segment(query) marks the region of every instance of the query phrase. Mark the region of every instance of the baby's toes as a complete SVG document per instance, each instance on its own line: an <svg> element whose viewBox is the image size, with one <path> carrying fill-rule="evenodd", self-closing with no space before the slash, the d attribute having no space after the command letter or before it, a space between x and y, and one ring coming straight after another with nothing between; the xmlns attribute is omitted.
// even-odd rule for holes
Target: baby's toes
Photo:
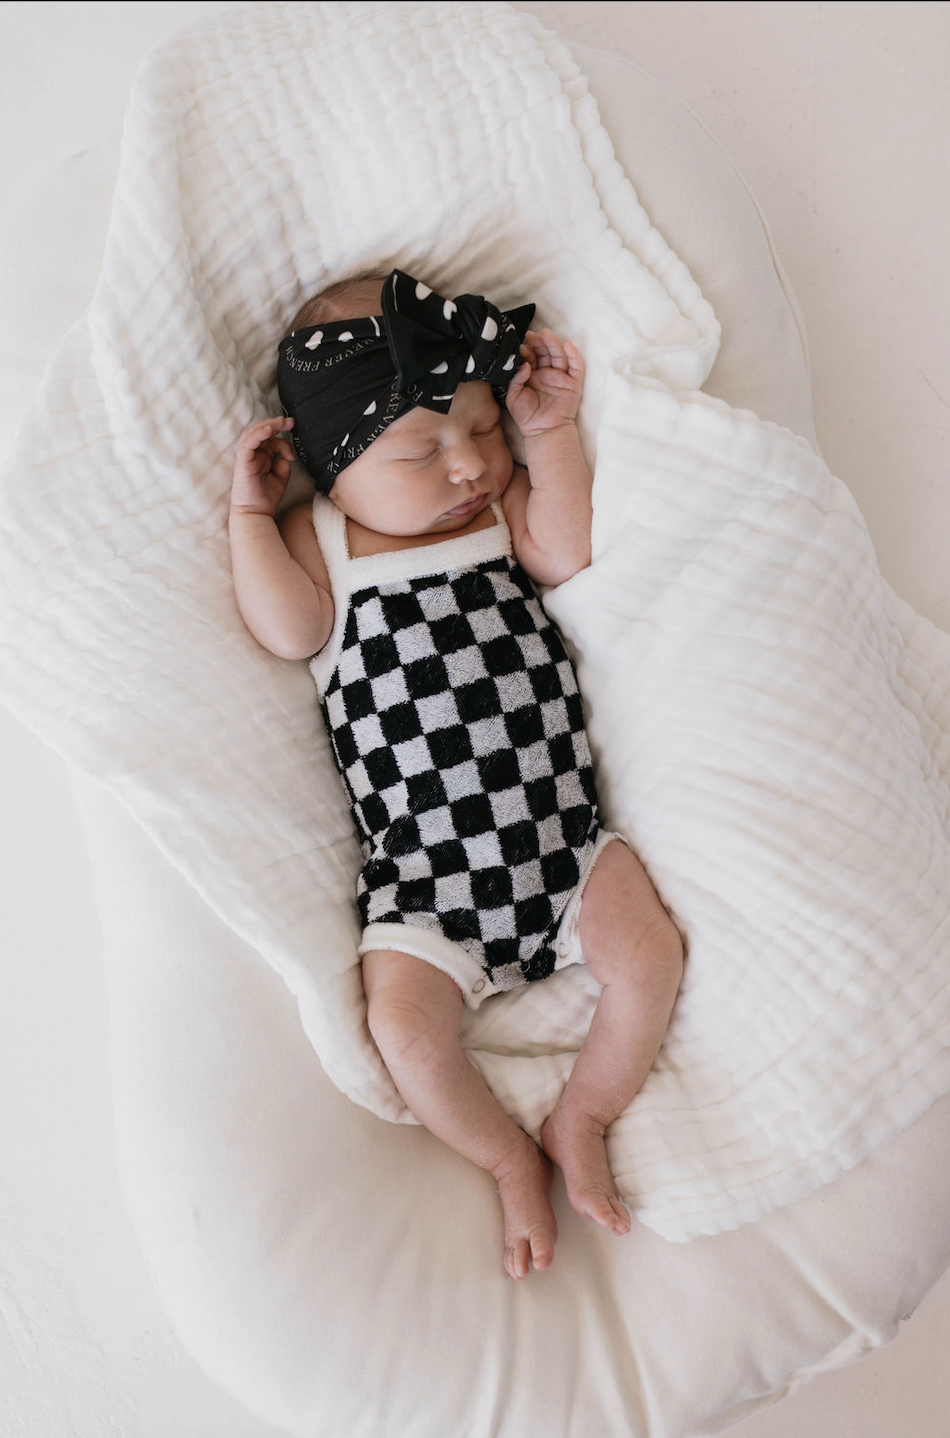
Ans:
<svg viewBox="0 0 950 1438"><path fill-rule="evenodd" d="M622 1201L618 1198L611 1200L611 1207L616 1217L616 1222L613 1227L613 1233L620 1235L630 1232L631 1227L631 1221L628 1211Z"/></svg>
<svg viewBox="0 0 950 1438"><path fill-rule="evenodd" d="M602 1226L614 1229L622 1222L620 1211L623 1207L618 1197L598 1187L589 1187L577 1193L572 1205L580 1215L588 1217ZM629 1229L629 1220L624 1209L623 1214Z"/></svg>
<svg viewBox="0 0 950 1438"><path fill-rule="evenodd" d="M512 1278L518 1279L526 1277L529 1271L531 1252L531 1247L527 1239L521 1239L505 1249L504 1265L507 1272Z"/></svg>
<svg viewBox="0 0 950 1438"><path fill-rule="evenodd" d="M530 1249L534 1268L539 1271L549 1266L553 1258L554 1248L554 1236L545 1231L541 1231L532 1234L530 1240Z"/></svg>

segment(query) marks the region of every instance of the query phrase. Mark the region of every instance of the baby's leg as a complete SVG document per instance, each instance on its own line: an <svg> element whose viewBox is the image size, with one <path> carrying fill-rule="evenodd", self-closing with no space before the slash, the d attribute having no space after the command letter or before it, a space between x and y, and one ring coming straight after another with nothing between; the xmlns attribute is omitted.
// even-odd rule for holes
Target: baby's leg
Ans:
<svg viewBox="0 0 950 1438"><path fill-rule="evenodd" d="M563 1170L569 1200L575 1211L621 1234L630 1230L630 1219L618 1195L607 1161L603 1132L640 1090L665 1035L682 974L683 954L680 936L638 860L625 844L614 840L604 847L585 885L579 919L580 939L584 960L603 989L588 1034L560 1099L541 1130L543 1148Z"/></svg>
<svg viewBox="0 0 950 1438"><path fill-rule="evenodd" d="M526 1277L531 1260L538 1270L550 1264L558 1229L549 1196L552 1173L549 1159L502 1108L464 1052L460 1041L463 1001L459 987L447 974L415 956L387 950L369 950L362 958L370 1030L396 1085L413 1115L442 1141L495 1177L505 1217L505 1270L514 1278Z"/></svg>

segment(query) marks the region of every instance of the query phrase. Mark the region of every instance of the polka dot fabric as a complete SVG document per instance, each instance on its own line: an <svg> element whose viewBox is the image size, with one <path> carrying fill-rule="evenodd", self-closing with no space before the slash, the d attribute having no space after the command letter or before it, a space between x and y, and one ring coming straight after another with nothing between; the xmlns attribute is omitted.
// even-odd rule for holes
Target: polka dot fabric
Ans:
<svg viewBox="0 0 950 1438"><path fill-rule="evenodd" d="M322 491L328 494L338 473L362 453L396 418L415 405L447 414L457 388L462 382L484 380L491 384L499 404L503 404L535 306L522 305L505 314L483 296L464 294L448 299L396 268L382 286L382 314L305 326L284 337L278 349L277 380L281 404L295 422L290 436L298 457Z"/></svg>

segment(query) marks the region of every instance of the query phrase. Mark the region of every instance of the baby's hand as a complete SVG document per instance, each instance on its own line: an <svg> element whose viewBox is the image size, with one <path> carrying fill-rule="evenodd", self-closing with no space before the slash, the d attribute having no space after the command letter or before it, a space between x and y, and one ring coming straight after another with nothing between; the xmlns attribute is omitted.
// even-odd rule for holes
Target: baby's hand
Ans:
<svg viewBox="0 0 950 1438"><path fill-rule="evenodd" d="M505 404L523 436L527 438L572 422L576 416L583 384L584 366L579 352L570 341L562 341L547 328L539 334L529 330L520 351L525 361L509 384Z"/></svg>
<svg viewBox="0 0 950 1438"><path fill-rule="evenodd" d="M273 516L285 492L289 479L294 452L289 442L278 436L293 427L293 419L281 416L263 420L246 427L239 438L232 479L231 510Z"/></svg>

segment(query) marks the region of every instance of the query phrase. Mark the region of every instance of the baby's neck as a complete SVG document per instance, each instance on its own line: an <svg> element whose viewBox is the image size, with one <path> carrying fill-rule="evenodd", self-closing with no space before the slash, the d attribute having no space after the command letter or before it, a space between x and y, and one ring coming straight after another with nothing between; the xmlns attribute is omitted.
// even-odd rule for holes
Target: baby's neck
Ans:
<svg viewBox="0 0 950 1438"><path fill-rule="evenodd" d="M436 543L463 536L494 525L496 521L493 510L490 506L480 512L462 528L418 535L396 536L382 534L368 528L351 518L346 518L346 530L347 548L351 558L395 551Z"/></svg>

